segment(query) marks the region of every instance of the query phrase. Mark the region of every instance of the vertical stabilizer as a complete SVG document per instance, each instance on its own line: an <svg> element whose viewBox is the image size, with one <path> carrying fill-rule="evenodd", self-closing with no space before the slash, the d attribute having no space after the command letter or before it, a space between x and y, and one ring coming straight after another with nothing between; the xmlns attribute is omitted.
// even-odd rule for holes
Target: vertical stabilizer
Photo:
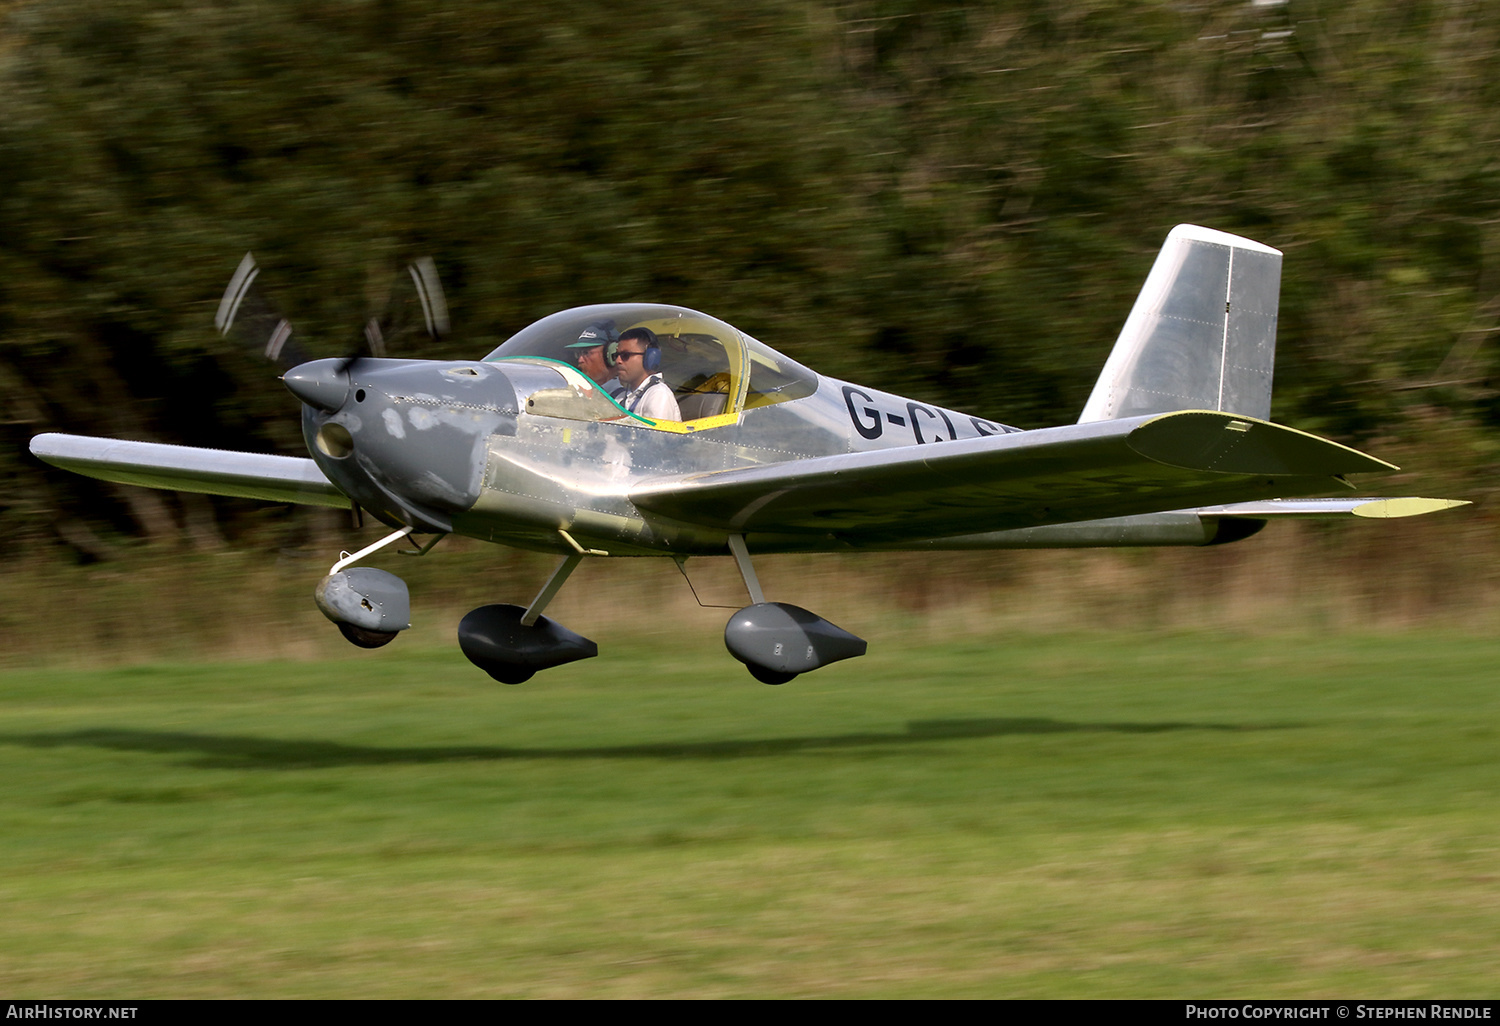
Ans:
<svg viewBox="0 0 1500 1026"><path fill-rule="evenodd" d="M1179 225L1170 232L1080 417L1079 423L1187 409L1215 410L1268 419L1270 409L1282 252L1250 240L1199 226Z"/></svg>

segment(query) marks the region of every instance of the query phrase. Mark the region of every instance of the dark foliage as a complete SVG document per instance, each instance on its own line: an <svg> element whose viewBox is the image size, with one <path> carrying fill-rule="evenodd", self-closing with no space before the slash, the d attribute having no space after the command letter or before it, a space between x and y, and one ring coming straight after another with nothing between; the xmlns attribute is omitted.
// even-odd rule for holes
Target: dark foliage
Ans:
<svg viewBox="0 0 1500 1026"><path fill-rule="evenodd" d="M1164 233L1183 220L1247 234L1286 250L1276 412L1280 419L1354 442L1417 431L1435 415L1474 425L1465 436L1481 454L1500 421L1494 385L1500 171L1495 152L1498 12L1483 2L1210 3L712 0L671 8L628 0L557 5L531 2L35 0L0 4L0 382L6 412L0 462L0 518L12 543L73 523L88 533L172 537L196 521L234 536L242 505L207 506L45 474L23 453L26 437L46 428L296 453L295 406L269 373L212 334L217 294L247 248L315 351L342 352L402 258L433 253L447 285L457 330L441 354L478 355L540 315L585 302L650 298L709 310L816 368L1032 427L1075 417Z"/></svg>

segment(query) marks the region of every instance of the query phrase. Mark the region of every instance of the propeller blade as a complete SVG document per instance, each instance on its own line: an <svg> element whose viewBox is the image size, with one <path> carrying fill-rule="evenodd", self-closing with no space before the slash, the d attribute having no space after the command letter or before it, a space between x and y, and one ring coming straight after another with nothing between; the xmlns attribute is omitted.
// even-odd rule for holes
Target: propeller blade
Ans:
<svg viewBox="0 0 1500 1026"><path fill-rule="evenodd" d="M401 353L426 340L436 340L447 334L449 327L448 311L442 287L433 260L427 256L411 262L393 281L385 311L368 324L365 333L370 352L375 355L378 346L383 351Z"/></svg>
<svg viewBox="0 0 1500 1026"><path fill-rule="evenodd" d="M386 347L382 330L378 318L371 318L365 325L364 333L367 354L376 357L383 357L386 353Z"/></svg>
<svg viewBox="0 0 1500 1026"><path fill-rule="evenodd" d="M434 261L429 257L422 257L406 266L404 273L397 274L390 287L384 312L368 320L353 348L342 357L340 369L347 372L363 357L385 357L391 351L401 353L423 338L437 340L449 331L448 309Z"/></svg>
<svg viewBox="0 0 1500 1026"><path fill-rule="evenodd" d="M422 307L428 335L434 339L440 338L448 333L450 329L447 304L434 261L429 257L422 257L407 267L408 271L417 291Z"/></svg>
<svg viewBox="0 0 1500 1026"><path fill-rule="evenodd" d="M265 297L257 282L260 269L251 253L247 252L231 278L217 310L214 323L221 335L285 369L304 363L306 356L294 339L292 326Z"/></svg>

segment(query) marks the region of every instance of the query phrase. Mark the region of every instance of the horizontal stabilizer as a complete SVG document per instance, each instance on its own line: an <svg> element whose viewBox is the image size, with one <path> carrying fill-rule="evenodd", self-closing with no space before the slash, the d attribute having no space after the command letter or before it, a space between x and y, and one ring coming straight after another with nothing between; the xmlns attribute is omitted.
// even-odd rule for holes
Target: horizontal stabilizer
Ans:
<svg viewBox="0 0 1500 1026"><path fill-rule="evenodd" d="M1256 534L1270 520L1351 516L1372 519L1388 519L1415 516L1469 505L1468 501L1409 497L1391 498L1332 498L1276 499L1007 530L879 543L869 548L892 550L1052 549L1118 547L1207 546L1238 541Z"/></svg>
<svg viewBox="0 0 1500 1026"><path fill-rule="evenodd" d="M1370 519L1396 519L1433 513L1472 504L1467 500L1459 500L1413 497L1387 498L1324 498L1276 499L1202 508L1192 511L1205 518L1238 517L1261 519L1303 518L1311 519L1341 516L1352 516Z"/></svg>
<svg viewBox="0 0 1500 1026"><path fill-rule="evenodd" d="M40 459L56 467L98 479L141 486L284 503L350 508L350 500L327 479L311 459L52 433L33 436L29 449Z"/></svg>

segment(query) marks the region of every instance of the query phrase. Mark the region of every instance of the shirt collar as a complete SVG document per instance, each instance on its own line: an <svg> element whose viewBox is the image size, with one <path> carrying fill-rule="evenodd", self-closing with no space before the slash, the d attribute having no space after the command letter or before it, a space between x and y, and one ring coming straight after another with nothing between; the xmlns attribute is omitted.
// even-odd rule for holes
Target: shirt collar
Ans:
<svg viewBox="0 0 1500 1026"><path fill-rule="evenodd" d="M634 396L642 393L661 380L659 373L648 376L636 389L628 389L625 393L629 396Z"/></svg>

